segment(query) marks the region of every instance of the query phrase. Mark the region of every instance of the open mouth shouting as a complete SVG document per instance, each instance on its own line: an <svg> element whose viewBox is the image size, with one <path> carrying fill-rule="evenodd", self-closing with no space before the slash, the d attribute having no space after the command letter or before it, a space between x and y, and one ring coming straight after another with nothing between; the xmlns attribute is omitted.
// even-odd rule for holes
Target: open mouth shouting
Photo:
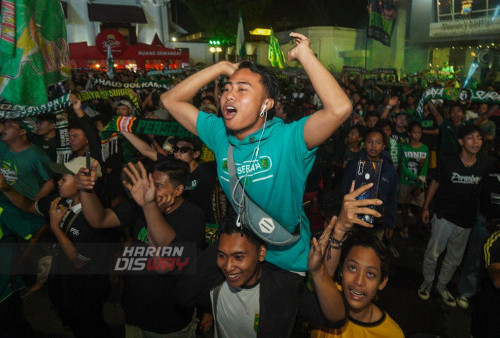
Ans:
<svg viewBox="0 0 500 338"><path fill-rule="evenodd" d="M223 111L224 118L225 120L229 120L233 118L236 114L237 113L237 109L234 106L230 105L225 105Z"/></svg>

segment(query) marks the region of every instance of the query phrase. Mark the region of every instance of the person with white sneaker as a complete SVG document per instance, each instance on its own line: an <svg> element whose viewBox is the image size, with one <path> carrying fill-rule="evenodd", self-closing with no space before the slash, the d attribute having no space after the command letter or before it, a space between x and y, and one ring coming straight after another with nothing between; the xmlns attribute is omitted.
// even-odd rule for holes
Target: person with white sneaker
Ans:
<svg viewBox="0 0 500 338"><path fill-rule="evenodd" d="M434 215L432 219L432 228L431 237L428 243L423 262L423 271L424 281L418 289L418 296L423 300L429 299L434 279L437 262L441 253L446 249L446 254L438 278L436 289L441 296L444 303L449 306L454 307L458 304L446 286L451 280L456 269L461 262L473 224L475 220L478 203L479 187L483 177L485 177L492 167L492 162L487 158L477 155L481 148L483 141L480 129L473 125L468 125L461 128L458 133L458 142L461 147L460 153L442 157L437 169L435 177L430 184L423 208L422 217L424 223L429 223L429 206L434 199Z"/></svg>

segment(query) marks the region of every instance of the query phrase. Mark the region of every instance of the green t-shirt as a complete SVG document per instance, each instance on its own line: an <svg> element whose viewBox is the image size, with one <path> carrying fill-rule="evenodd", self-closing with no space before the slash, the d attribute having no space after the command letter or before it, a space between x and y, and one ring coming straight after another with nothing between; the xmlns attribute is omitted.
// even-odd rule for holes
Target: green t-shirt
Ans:
<svg viewBox="0 0 500 338"><path fill-rule="evenodd" d="M33 145L22 151L18 152L12 152L6 143L0 141L0 172L14 189L28 198L33 199L38 193L45 182L52 178L52 173L49 166L50 160L39 147ZM8 199L2 194L0 194L0 202Z"/></svg>
<svg viewBox="0 0 500 338"><path fill-rule="evenodd" d="M420 147L416 148L411 147L410 144L405 144L401 145L401 176L399 182L400 184L404 184L410 186L414 186L417 177L426 175L428 167L429 154L429 150L427 146L422 143Z"/></svg>
<svg viewBox="0 0 500 338"><path fill-rule="evenodd" d="M18 257L18 251L16 245L16 235L27 240L33 236L44 223L43 218L22 211L13 206L4 194L0 192L0 302L4 300L16 291L22 288L24 285L21 278L16 277L11 286L8 286L13 266ZM0 172L6 179L9 184L20 193L31 199L36 196L44 183L53 177L49 166L50 160L38 146L31 146L24 150L19 152L12 152L5 142L0 141Z"/></svg>

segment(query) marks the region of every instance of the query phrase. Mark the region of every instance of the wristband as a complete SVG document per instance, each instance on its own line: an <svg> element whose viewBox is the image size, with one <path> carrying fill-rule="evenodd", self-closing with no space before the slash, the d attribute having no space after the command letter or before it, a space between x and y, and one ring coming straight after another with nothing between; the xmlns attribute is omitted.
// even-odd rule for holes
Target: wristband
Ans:
<svg viewBox="0 0 500 338"><path fill-rule="evenodd" d="M388 108L392 110L394 107L390 105L387 105L386 108Z"/></svg>
<svg viewBox="0 0 500 338"><path fill-rule="evenodd" d="M348 233L345 233L343 238L339 241L334 238L332 234L329 238L330 245L330 249L331 248L338 250L341 249L341 248L343 244L347 238L348 237Z"/></svg>

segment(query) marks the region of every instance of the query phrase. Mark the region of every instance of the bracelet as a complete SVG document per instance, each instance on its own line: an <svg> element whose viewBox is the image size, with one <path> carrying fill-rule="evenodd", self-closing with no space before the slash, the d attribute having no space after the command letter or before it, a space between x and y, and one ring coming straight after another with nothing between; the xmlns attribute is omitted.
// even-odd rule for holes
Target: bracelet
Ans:
<svg viewBox="0 0 500 338"><path fill-rule="evenodd" d="M330 248L337 250L341 249L341 248L343 244L347 238L348 237L348 233L345 233L343 238L339 241L334 238L332 234L329 238L330 246Z"/></svg>

